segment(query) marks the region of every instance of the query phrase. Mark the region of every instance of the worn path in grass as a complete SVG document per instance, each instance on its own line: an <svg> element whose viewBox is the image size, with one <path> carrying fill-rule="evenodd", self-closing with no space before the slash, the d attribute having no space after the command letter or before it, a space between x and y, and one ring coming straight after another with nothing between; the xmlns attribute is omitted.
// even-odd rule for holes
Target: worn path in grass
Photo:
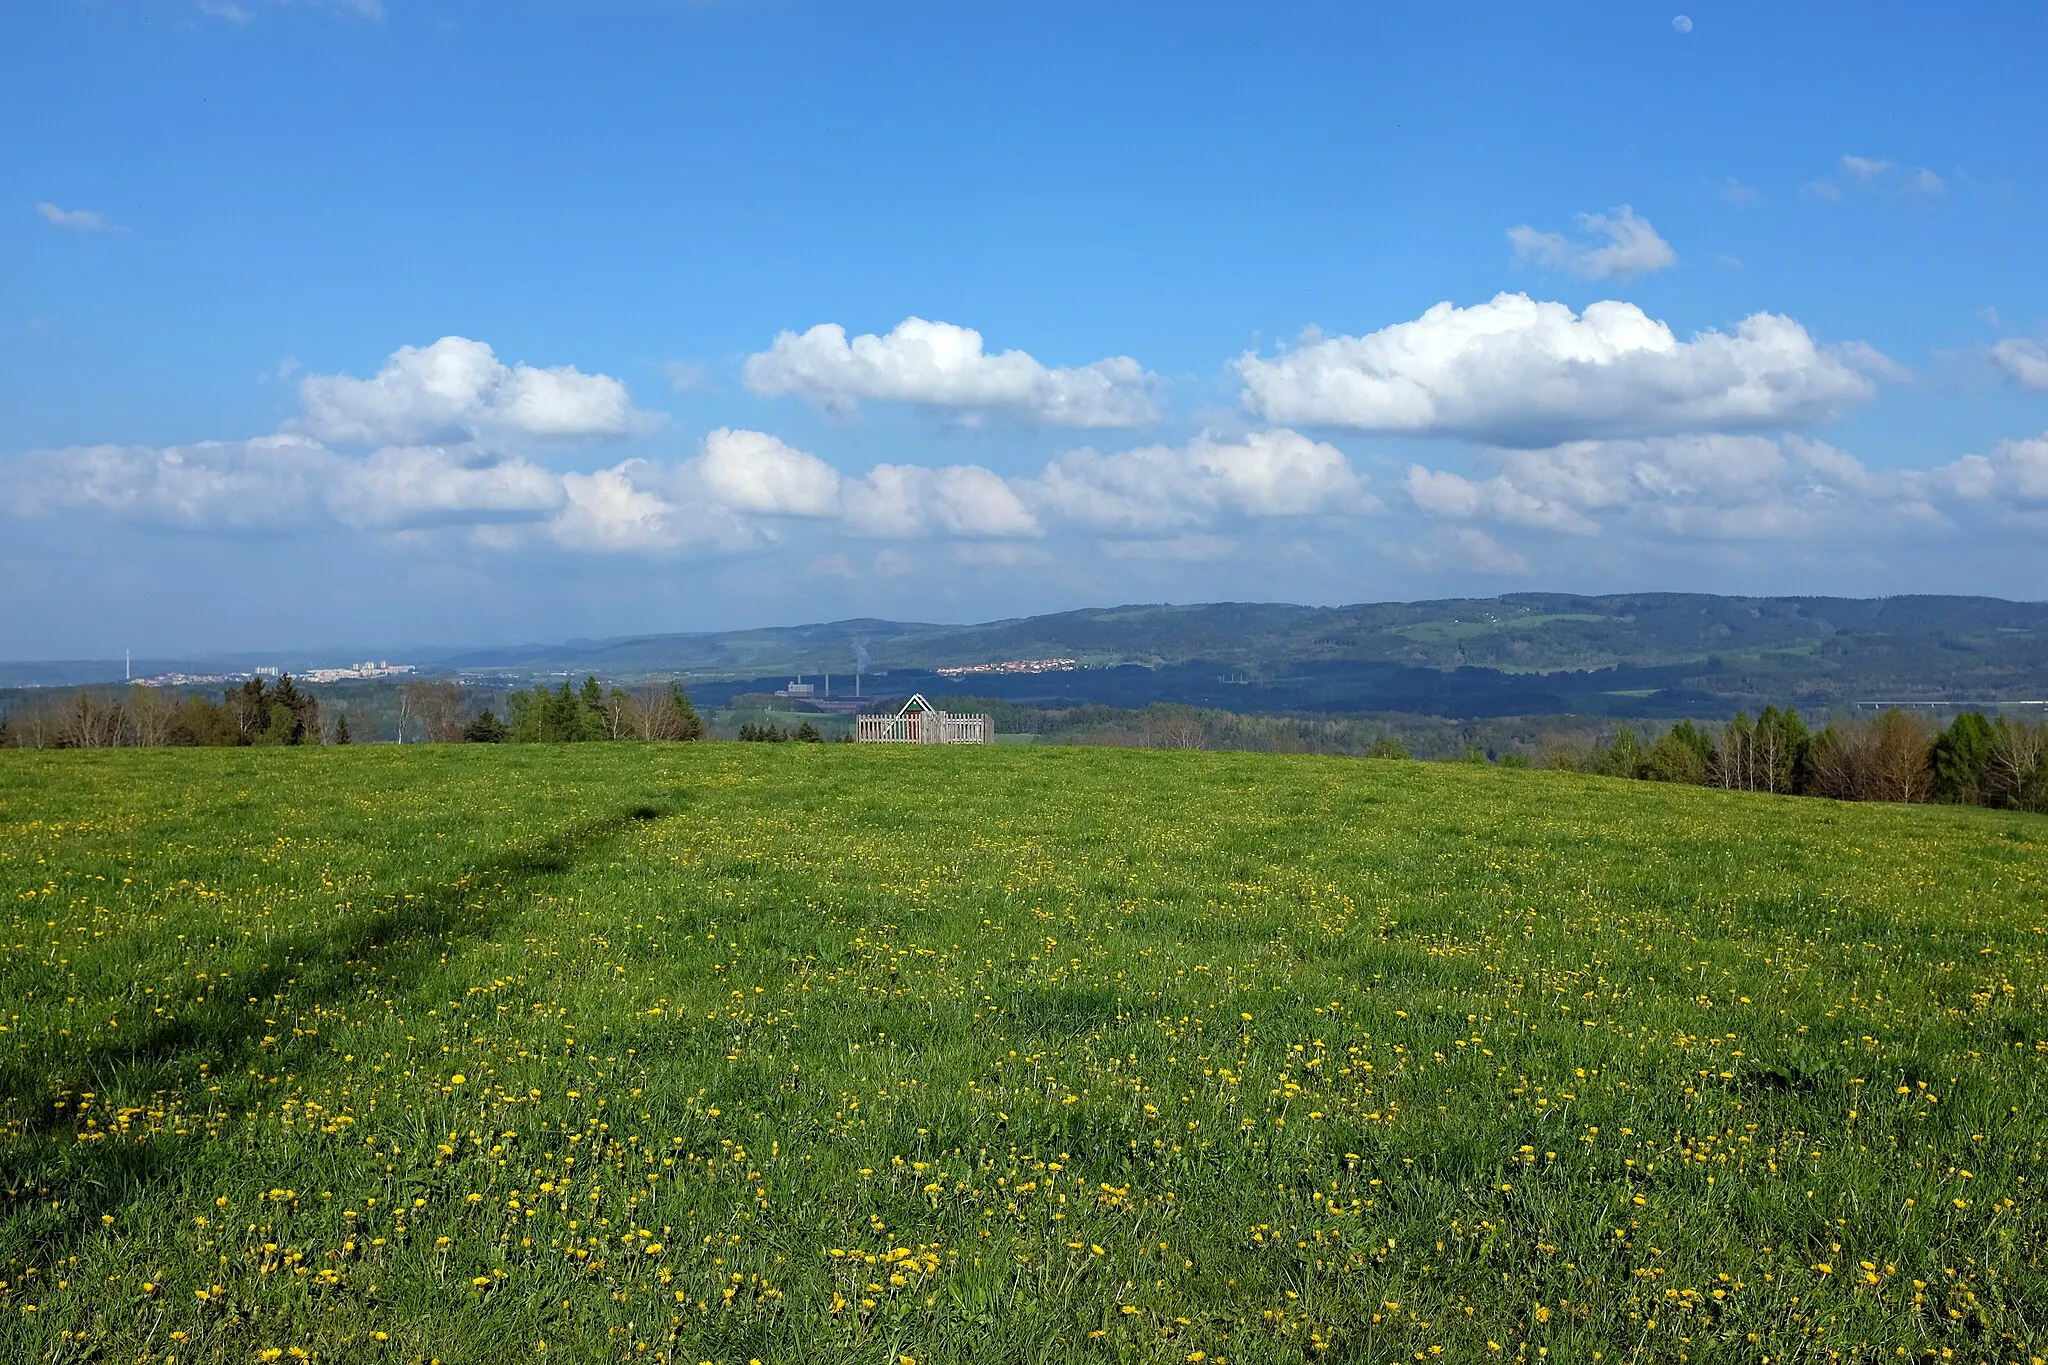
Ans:
<svg viewBox="0 0 2048 1365"><path fill-rule="evenodd" d="M2048 820L1973 810L1849 806L1454 765L1133 751L598 745L594 746L0 754L0 1360L1093 1360L1736 1359L2026 1359L2047 1354Z"/></svg>

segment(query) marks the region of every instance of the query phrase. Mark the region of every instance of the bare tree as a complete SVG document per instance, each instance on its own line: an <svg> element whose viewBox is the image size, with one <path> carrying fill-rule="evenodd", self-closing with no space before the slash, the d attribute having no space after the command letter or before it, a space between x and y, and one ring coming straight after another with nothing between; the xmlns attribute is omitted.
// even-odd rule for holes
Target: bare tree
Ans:
<svg viewBox="0 0 2048 1365"><path fill-rule="evenodd" d="M120 744L126 727L126 718L118 699L96 689L80 689L66 704L60 716L60 742L67 747L80 748L114 747Z"/></svg>
<svg viewBox="0 0 2048 1365"><path fill-rule="evenodd" d="M614 739L628 735L642 740L680 741L701 738L702 724L688 707L674 683L646 682L629 696L616 689L610 695L607 708L607 725L615 707L622 729L613 732Z"/></svg>
<svg viewBox="0 0 2048 1365"><path fill-rule="evenodd" d="M126 708L131 742L139 747L159 747L167 744L176 713L177 701L175 694L146 683L136 682L129 687Z"/></svg>
<svg viewBox="0 0 2048 1365"><path fill-rule="evenodd" d="M1755 731L1746 713L1738 714L1723 727L1710 772L1711 784L1729 790L1755 791L1758 774Z"/></svg>
<svg viewBox="0 0 2048 1365"><path fill-rule="evenodd" d="M2002 715L1994 722L1990 762L1985 784L1985 794L1992 804L2018 804L2032 784L2038 780L2044 761L2048 759L2048 725L2038 725Z"/></svg>
<svg viewBox="0 0 2048 1365"><path fill-rule="evenodd" d="M1933 776L1931 763L1932 725L1926 717L1892 708L1871 722L1868 756L1868 799L1897 802L1927 801L1932 788Z"/></svg>
<svg viewBox="0 0 2048 1365"><path fill-rule="evenodd" d="M658 733L663 692L655 683L643 683L631 693L624 706L625 719L630 732L635 739L648 740L664 738Z"/></svg>
<svg viewBox="0 0 2048 1365"><path fill-rule="evenodd" d="M362 706L351 709L342 709L338 714L346 718L349 727L352 744L380 743L381 731L375 707ZM324 741L331 741L332 736L323 736Z"/></svg>
<svg viewBox="0 0 2048 1365"><path fill-rule="evenodd" d="M1200 717L1191 709L1176 709L1160 720L1155 729L1159 747L1177 749L1199 749L1204 747L1205 734Z"/></svg>
<svg viewBox="0 0 2048 1365"><path fill-rule="evenodd" d="M599 708L599 718L608 739L616 741L630 737L645 738L640 732L642 725L636 714L638 709L634 699L624 689L614 686L605 696Z"/></svg>
<svg viewBox="0 0 2048 1365"><path fill-rule="evenodd" d="M1589 757L1587 747L1579 737L1546 731L1537 741L1537 766L1547 769L1572 772L1584 771L1588 765Z"/></svg>
<svg viewBox="0 0 2048 1365"><path fill-rule="evenodd" d="M1830 724L1817 735L1811 748L1812 790L1814 794L1841 800L1867 800L1870 727L1864 722L1857 722L1846 726Z"/></svg>
<svg viewBox="0 0 2048 1365"><path fill-rule="evenodd" d="M55 747L60 741L61 727L55 708L47 702L39 703L10 712L7 717L7 742L11 747L30 748Z"/></svg>
<svg viewBox="0 0 2048 1365"><path fill-rule="evenodd" d="M416 719L424 733L425 743L455 743L461 740L464 723L462 687L452 680L413 680L400 687L401 731L407 719Z"/></svg>

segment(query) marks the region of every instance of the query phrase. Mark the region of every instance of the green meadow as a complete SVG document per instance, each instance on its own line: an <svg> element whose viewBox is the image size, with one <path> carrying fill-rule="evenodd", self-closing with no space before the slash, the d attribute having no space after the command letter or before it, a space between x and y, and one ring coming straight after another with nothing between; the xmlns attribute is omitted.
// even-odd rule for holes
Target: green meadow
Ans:
<svg viewBox="0 0 2048 1365"><path fill-rule="evenodd" d="M627 744L0 753L0 1361L133 1361L1230 1362L2040 1360L2048 1350L2048 818L1957 808L1853 805L1460 765L1129 749Z"/></svg>

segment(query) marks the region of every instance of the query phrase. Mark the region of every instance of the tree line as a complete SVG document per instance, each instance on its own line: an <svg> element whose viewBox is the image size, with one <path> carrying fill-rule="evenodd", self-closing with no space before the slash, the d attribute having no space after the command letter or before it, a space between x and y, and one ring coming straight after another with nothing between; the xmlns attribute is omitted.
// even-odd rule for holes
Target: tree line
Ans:
<svg viewBox="0 0 2048 1365"><path fill-rule="evenodd" d="M1929 717L1895 708L1809 730L1795 709L1767 707L1753 720L1741 712L1717 732L1683 720L1648 745L1632 727L1622 726L1610 740L1583 752L1564 747L1543 755L1547 766L1632 778L1696 784L1730 789L1867 801L1940 802L2048 812L2048 725L1968 711L1939 728Z"/></svg>
<svg viewBox="0 0 2048 1365"><path fill-rule="evenodd" d="M288 674L272 682L256 676L225 692L221 701L137 682L121 692L92 688L81 689L53 703L20 708L0 718L0 747L83 748L189 746L208 747L271 746L350 742L345 715L323 716L319 700L299 688Z"/></svg>
<svg viewBox="0 0 2048 1365"><path fill-rule="evenodd" d="M1742 712L1721 726L1683 720L1652 736L1626 723L1605 736L1532 730L1538 718L1520 718L1498 748L1458 736L1459 721L1409 716L1420 729L1405 736L1386 721L1314 716L1252 716L1164 703L1133 711L1098 706L1044 711L989 699L948 697L942 706L994 714L999 729L1083 744L1267 750L1410 758L1409 740L1438 758L1782 794L1894 802L1936 801L2048 812L2048 724L1968 711L1939 727L1927 716L1898 709L1808 727L1796 709L1767 707L1754 718ZM221 700L138 683L121 692L89 688L0 717L0 747L233 746L348 744L352 738L345 710L328 710L288 676L250 679L223 692ZM454 681L411 680L396 689L399 742L563 743L619 740L688 741L705 739L707 728L679 683L606 688L590 675L578 689L568 682L509 693L503 719ZM758 742L818 742L825 737L807 722L788 731L768 724L741 726L739 739Z"/></svg>
<svg viewBox="0 0 2048 1365"><path fill-rule="evenodd" d="M1505 717L1476 722L1418 716L1248 715L1163 702L1135 710L1097 705L1043 710L988 697L939 697L942 709L991 713L1000 733L1033 733L1043 742L1130 747L1231 749L1431 760L1534 767L1761 792L1875 801L1936 801L2048 812L2048 724L1965 711L1941 727L1926 715L1895 708L1873 715L1832 719L1814 731L1793 708L1767 707L1755 717L1741 712L1721 726L1684 720L1655 732L1627 723L1608 731L1565 717Z"/></svg>
<svg viewBox="0 0 2048 1365"><path fill-rule="evenodd" d="M346 710L324 708L288 674L271 681L258 676L226 690L218 703L205 695L136 683L122 691L86 687L54 701L17 709L0 718L0 747L66 748L350 744L353 740ZM679 683L650 683L629 691L616 685L607 691L592 675L578 690L565 681L557 691L541 686L508 695L508 719L500 719L491 708L476 711L466 690L453 681L409 681L396 690L398 742L574 742L630 739L688 741L704 738L704 724Z"/></svg>

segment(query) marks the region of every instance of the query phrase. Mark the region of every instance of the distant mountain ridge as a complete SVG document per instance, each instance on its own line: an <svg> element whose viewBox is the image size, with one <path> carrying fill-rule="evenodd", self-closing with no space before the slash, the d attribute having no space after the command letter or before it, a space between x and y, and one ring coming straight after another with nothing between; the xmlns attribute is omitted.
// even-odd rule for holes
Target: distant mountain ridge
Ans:
<svg viewBox="0 0 2048 1365"><path fill-rule="evenodd" d="M1321 607L1280 604L1129 605L967 625L937 625L862 619L792 627L568 642L557 646L457 653L433 662L448 671L590 670L620 675L666 671L708 679L851 672L854 645L868 649L874 670L929 670L1019 659L1074 658L1082 668L1219 664L1257 680L1278 677L1304 664L1348 661L1433 670L1472 668L1514 674L1653 668L1713 695L1770 695L1837 700L2029 700L2048 697L2048 605L1982 597L1745 597L1668 593L1595 596L1522 592L1493 598Z"/></svg>
<svg viewBox="0 0 2048 1365"><path fill-rule="evenodd" d="M962 625L861 618L784 627L630 636L477 649L405 651L404 662L486 683L595 672L604 678L681 677L713 697L775 687L786 679L830 672L848 688L857 648L870 658L868 696L894 692L898 681L965 694L1123 704L1178 700L1245 710L1427 709L1437 714L1494 713L1517 706L1641 715L1708 714L1779 701L1814 708L1889 701L1934 705L1995 705L2048 700L2048 604L1981 597L1743 597L1674 593L1587 595L1519 592L1498 597L1317 607L1281 603L1137 604ZM0 685L119 681L120 663L0 664ZM1073 673L942 678L936 670L1032 659L1073 659ZM300 649L262 659L297 669L326 655Z"/></svg>

